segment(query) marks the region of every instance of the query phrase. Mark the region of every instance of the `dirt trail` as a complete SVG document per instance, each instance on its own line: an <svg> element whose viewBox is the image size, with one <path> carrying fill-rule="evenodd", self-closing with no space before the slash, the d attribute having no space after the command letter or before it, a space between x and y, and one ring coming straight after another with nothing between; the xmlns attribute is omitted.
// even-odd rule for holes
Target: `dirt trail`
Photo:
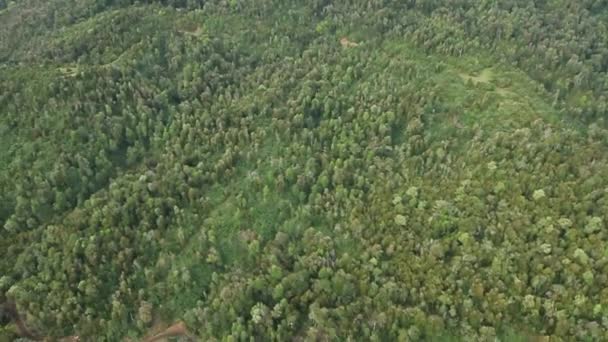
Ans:
<svg viewBox="0 0 608 342"><path fill-rule="evenodd" d="M195 37L201 37L204 33L203 29L200 27L196 27L196 29L192 30L183 29L177 31L183 34Z"/></svg>
<svg viewBox="0 0 608 342"><path fill-rule="evenodd" d="M340 40L340 44L344 47L347 48L351 47L355 47L359 46L359 43L354 42L349 40L348 38L344 37L343 36Z"/></svg>
<svg viewBox="0 0 608 342"><path fill-rule="evenodd" d="M0 304L0 317L2 316L6 317L15 324L16 333L19 337L28 339L34 341L47 341L70 342L77 342L81 341L80 337L76 335L68 336L57 339L55 339L34 331L29 327L27 325L25 321L19 313L16 304L10 301ZM143 338L140 342L158 342L165 341L169 338L174 337L183 337L188 341L197 341L188 330L184 322L180 321L170 326L164 328L162 323L158 323L151 329L152 333L147 337Z"/></svg>
<svg viewBox="0 0 608 342"><path fill-rule="evenodd" d="M194 337L189 333L184 323L182 322L177 322L164 330L160 333L158 333L143 339L141 342L157 342L164 341L170 337L185 337L189 341L195 341Z"/></svg>

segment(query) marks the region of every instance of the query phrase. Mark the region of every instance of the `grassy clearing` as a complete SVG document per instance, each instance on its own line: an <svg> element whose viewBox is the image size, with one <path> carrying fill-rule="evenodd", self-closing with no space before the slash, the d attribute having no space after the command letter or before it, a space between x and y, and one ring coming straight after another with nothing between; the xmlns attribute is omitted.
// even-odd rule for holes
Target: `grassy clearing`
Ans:
<svg viewBox="0 0 608 342"><path fill-rule="evenodd" d="M429 55L425 55L411 46L403 45L392 47L403 51L409 62L429 73L430 81L436 85L438 95L444 107L433 120L434 127L442 133L455 126L470 127L477 125L486 130L506 130L525 125L535 120L540 119L557 124L560 118L555 110L551 106L547 95L541 92L537 83L529 78L521 71L493 63L491 59L477 56L450 57Z"/></svg>
<svg viewBox="0 0 608 342"><path fill-rule="evenodd" d="M490 83L494 78L494 73L492 69L490 68L486 68L482 70L482 72L477 75L472 75L464 73L459 73L459 75L465 82L469 80L475 84L482 83Z"/></svg>

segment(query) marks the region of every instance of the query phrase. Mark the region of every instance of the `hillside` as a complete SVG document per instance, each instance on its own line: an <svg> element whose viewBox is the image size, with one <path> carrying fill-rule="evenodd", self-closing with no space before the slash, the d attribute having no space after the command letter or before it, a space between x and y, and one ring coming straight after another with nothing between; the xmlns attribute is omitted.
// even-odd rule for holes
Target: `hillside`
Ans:
<svg viewBox="0 0 608 342"><path fill-rule="evenodd" d="M608 7L599 0L411 1L147 0L0 0L0 147L0 341L19 337L56 339L77 334L82 340L138 341L174 323L199 341L359 340L383 341L531 339L608 340Z"/></svg>

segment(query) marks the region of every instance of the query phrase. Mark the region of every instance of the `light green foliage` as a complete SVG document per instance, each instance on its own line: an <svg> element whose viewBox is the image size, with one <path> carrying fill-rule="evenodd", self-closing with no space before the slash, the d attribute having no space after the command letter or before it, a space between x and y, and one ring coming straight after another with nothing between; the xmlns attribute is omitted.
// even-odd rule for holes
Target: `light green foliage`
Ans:
<svg viewBox="0 0 608 342"><path fill-rule="evenodd" d="M542 252L545 254L550 254L552 250L552 249L551 245L547 243L543 243L540 247Z"/></svg>
<svg viewBox="0 0 608 342"><path fill-rule="evenodd" d="M544 190L540 189L539 190L535 190L533 194L533 199L536 201L538 201L546 197Z"/></svg>
<svg viewBox="0 0 608 342"><path fill-rule="evenodd" d="M603 222L602 218L598 217L593 217L588 220L588 221L584 229L585 233L589 234L596 233L602 230L604 226L603 227Z"/></svg>
<svg viewBox="0 0 608 342"><path fill-rule="evenodd" d="M593 283L594 277L593 272L589 271L587 271L583 274L583 278L585 282L589 285L592 285Z"/></svg>
<svg viewBox="0 0 608 342"><path fill-rule="evenodd" d="M137 340L157 323L182 320L197 340L245 340L507 341L546 336L570 340L607 340L608 279L608 149L606 72L608 57L608 10L599 1L426 1L231 1L37 0L0 3L0 305L15 304L26 323L49 340L76 334L84 340ZM0 340L17 338L13 322L0 327Z"/></svg>
<svg viewBox="0 0 608 342"><path fill-rule="evenodd" d="M585 251L579 248L577 248L574 252L573 257L577 260L582 264L588 264L589 260L589 257Z"/></svg>
<svg viewBox="0 0 608 342"><path fill-rule="evenodd" d="M407 220L405 216L401 215L396 215L394 220L397 225L402 226L406 226L407 224Z"/></svg>

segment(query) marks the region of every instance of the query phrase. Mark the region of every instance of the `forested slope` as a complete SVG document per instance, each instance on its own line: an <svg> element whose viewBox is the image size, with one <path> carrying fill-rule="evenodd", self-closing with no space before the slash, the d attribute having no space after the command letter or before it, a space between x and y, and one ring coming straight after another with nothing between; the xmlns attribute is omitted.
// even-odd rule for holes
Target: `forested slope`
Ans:
<svg viewBox="0 0 608 342"><path fill-rule="evenodd" d="M608 336L608 132L605 119L608 114L608 9L603 1L322 1L222 1L0 0L0 303L2 307L0 338L11 340L24 332L18 323L24 323L30 336L56 338L75 334L86 340L138 340L165 324L182 321L196 340L419 340L440 339L485 340L550 336L565 340L607 340Z"/></svg>

